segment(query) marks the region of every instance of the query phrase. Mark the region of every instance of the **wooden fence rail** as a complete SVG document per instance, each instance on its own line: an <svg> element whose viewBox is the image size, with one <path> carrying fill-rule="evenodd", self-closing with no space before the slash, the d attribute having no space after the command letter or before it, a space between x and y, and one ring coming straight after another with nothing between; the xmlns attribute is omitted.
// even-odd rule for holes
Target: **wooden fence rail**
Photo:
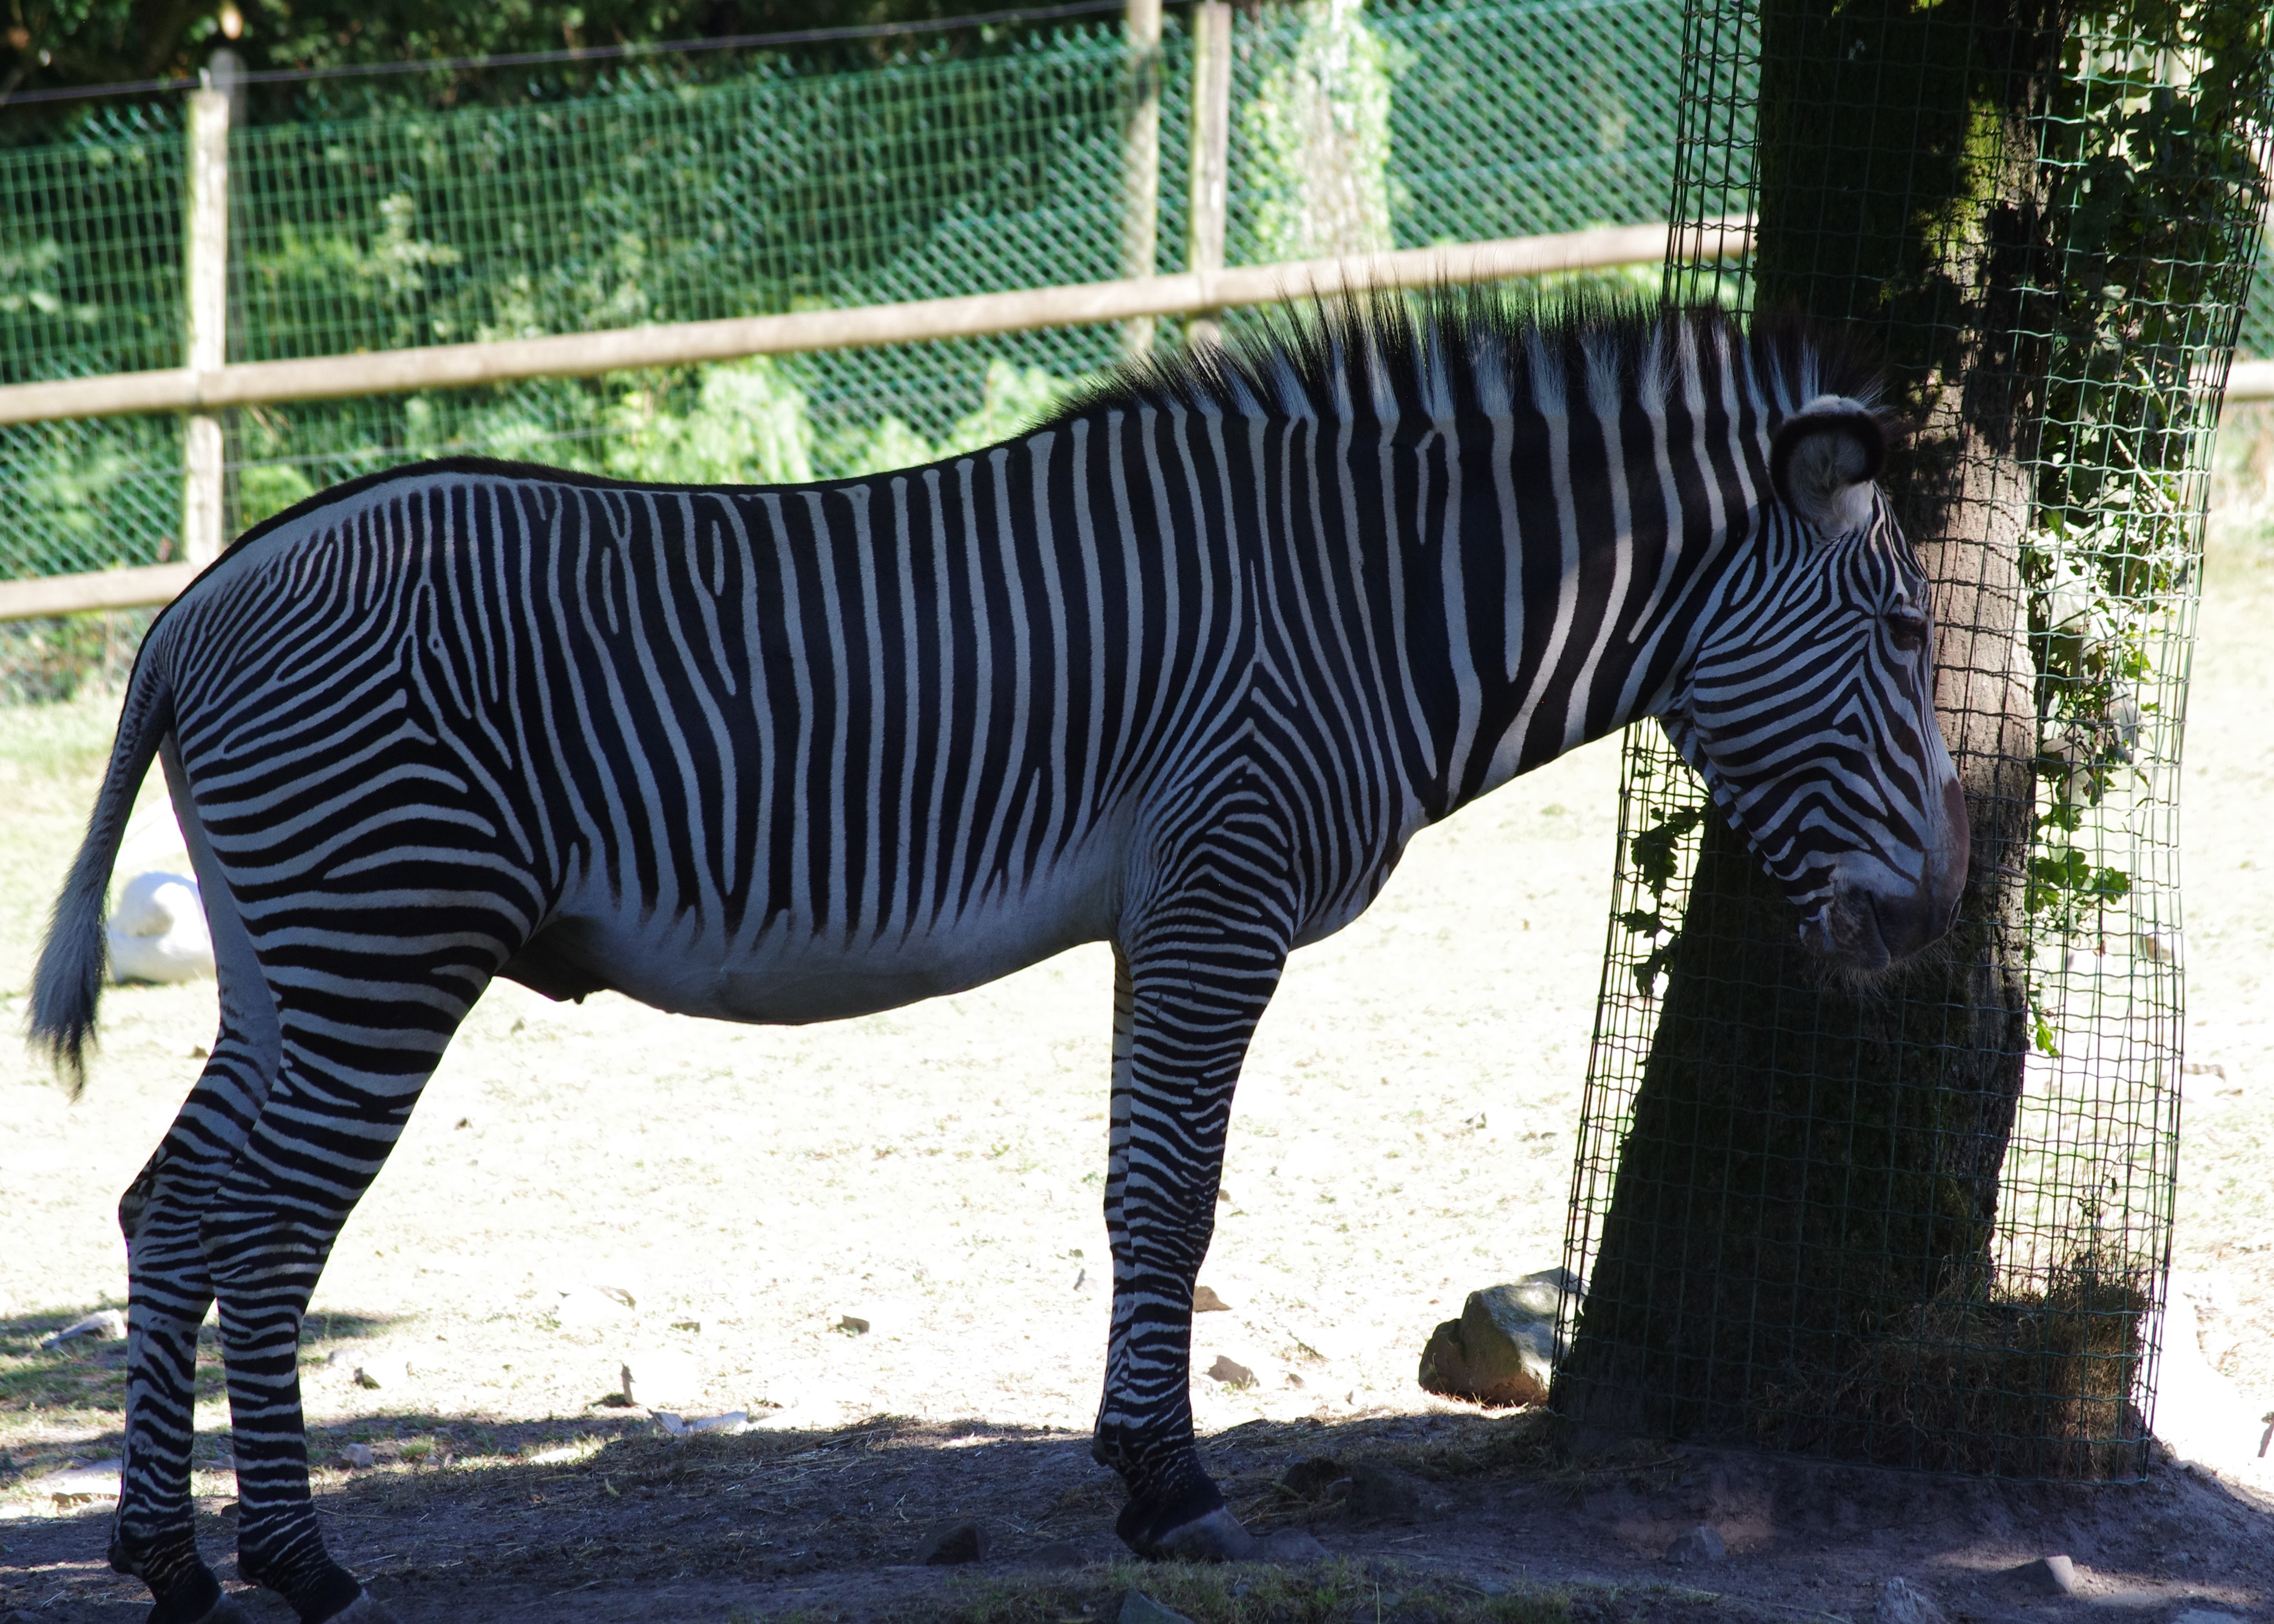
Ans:
<svg viewBox="0 0 2274 1624"><path fill-rule="evenodd" d="M207 413L230 407L453 387L836 349L975 336L1066 325L1199 315L1222 309L1372 290L1485 282L1662 262L1668 228L1654 223L1382 253L879 305L382 352L177 369L0 387L0 424L151 412ZM193 562L0 583L0 620L167 603L186 585L200 567ZM1734 257L1750 245L1750 224L1741 219L1719 222L1720 252Z"/></svg>

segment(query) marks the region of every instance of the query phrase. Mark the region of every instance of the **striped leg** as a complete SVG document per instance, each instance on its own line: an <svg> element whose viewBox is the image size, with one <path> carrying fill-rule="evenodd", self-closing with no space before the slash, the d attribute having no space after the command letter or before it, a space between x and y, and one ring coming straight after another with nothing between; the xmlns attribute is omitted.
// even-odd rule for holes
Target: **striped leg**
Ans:
<svg viewBox="0 0 2274 1624"><path fill-rule="evenodd" d="M218 1303L234 1433L239 1500L239 1568L245 1577L282 1594L305 1624L333 1619L376 1620L386 1616L328 1553L312 1511L298 1372L298 1343L306 1306L338 1232L398 1138L418 1094L486 978L440 944L463 944L478 933L443 935L384 942L387 947L425 946L414 958L303 940L271 950L270 979L280 997L281 1071L235 1164L207 1207L200 1232ZM433 929L433 915L413 919Z"/></svg>
<svg viewBox="0 0 2274 1624"><path fill-rule="evenodd" d="M1210 1242L1233 1090L1247 1045L1284 964L1285 933L1256 922L1237 928L1217 920L1121 948L1117 962L1114 1071L1105 1211L1114 1266L1114 1301L1105 1385L1092 1454L1123 1476L1132 1496L1116 1524L1122 1540L1141 1555L1204 1560L1238 1559L1254 1545L1201 1466L1194 1447L1189 1384L1192 1302L1198 1272Z"/></svg>
<svg viewBox="0 0 2274 1624"><path fill-rule="evenodd" d="M130 1274L129 1360L122 1492L108 1553L114 1569L142 1578L154 1593L153 1624L181 1624L230 1619L217 1580L195 1547L190 1480L196 1342L214 1292L198 1232L203 1211L231 1167L267 1092L267 1046L245 1036L244 1023L226 1015L207 1066L162 1145L120 1200L120 1221L128 1244Z"/></svg>

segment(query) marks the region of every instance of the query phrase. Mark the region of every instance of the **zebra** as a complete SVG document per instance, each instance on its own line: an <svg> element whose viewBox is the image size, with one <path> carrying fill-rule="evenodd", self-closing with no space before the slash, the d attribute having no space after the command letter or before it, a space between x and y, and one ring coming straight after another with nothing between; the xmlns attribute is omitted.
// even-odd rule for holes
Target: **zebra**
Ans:
<svg viewBox="0 0 2274 1624"><path fill-rule="evenodd" d="M137 657L110 763L36 972L31 1032L76 1088L96 1019L106 885L135 787L159 757L208 908L219 969L220 1033L177 1119L119 1205L130 1259L130 1388L112 1564L146 1580L160 1621L238 1619L192 1539L188 1469L196 1327L217 1299L239 1486L239 1568L312 1623L388 1616L328 1551L312 1509L295 1354L304 1312L331 1244L387 1156L453 1031L496 976L566 999L611 988L664 1010L753 1023L825 1021L973 987L1081 942L1111 943L1116 965L1105 1217L1114 1295L1094 1455L1126 1482L1118 1533L1141 1556L1233 1560L1257 1549L1196 1456L1187 1369L1193 1283L1209 1242L1235 1079L1287 956L1359 915L1415 833L1517 775L1638 718L1657 717L1796 909L1798 932L1831 966L1866 976L1931 944L1953 923L1969 869L1967 809L1934 715L1930 591L1876 478L1887 447L1870 368L1836 333L1698 310L1537 306L1442 290L1422 297L1321 302L1239 343L1125 369L1020 437L918 469L795 486L640 485L484 460L430 462L348 482L253 527L157 619Z"/></svg>

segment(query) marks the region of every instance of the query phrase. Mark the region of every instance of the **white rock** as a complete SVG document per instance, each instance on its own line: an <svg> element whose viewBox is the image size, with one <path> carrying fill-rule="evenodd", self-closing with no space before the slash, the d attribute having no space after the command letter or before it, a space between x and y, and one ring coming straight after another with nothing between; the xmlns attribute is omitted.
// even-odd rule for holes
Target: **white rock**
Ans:
<svg viewBox="0 0 2274 1624"><path fill-rule="evenodd" d="M178 982L215 974L213 948L196 881L171 873L143 872L126 880L106 929L112 979L116 981Z"/></svg>
<svg viewBox="0 0 2274 1624"><path fill-rule="evenodd" d="M39 1345L41 1350L49 1350L65 1342L82 1338L99 1342L120 1340L127 1335L126 1314L118 1309L104 1309L90 1314L42 1339Z"/></svg>
<svg viewBox="0 0 2274 1624"><path fill-rule="evenodd" d="M686 1429L690 1433L715 1432L736 1435L749 1429L749 1418L745 1410L734 1410L715 1415L690 1417L685 1422Z"/></svg>
<svg viewBox="0 0 2274 1624"><path fill-rule="evenodd" d="M122 1463L116 1458L86 1462L74 1462L22 1485L34 1493L85 1498L117 1498L120 1495Z"/></svg>
<svg viewBox="0 0 2274 1624"><path fill-rule="evenodd" d="M2203 1353L2195 1303L2184 1290L2173 1290L2167 1299L2153 1420L2155 1434L2179 1456L2255 1485L2274 1485L2274 1459L2261 1458L2256 1451L2267 1428L2265 1402L2254 1402L2238 1386L2213 1367Z"/></svg>
<svg viewBox="0 0 2274 1624"><path fill-rule="evenodd" d="M1887 1580L1876 1601L1873 1614L1876 1624L1946 1624L1945 1615L1931 1597L1898 1576Z"/></svg>
<svg viewBox="0 0 2274 1624"><path fill-rule="evenodd" d="M355 1468L370 1468L374 1464L375 1459L373 1450L368 1445L362 1443L350 1443L344 1446L340 1452L342 1459L349 1465Z"/></svg>
<svg viewBox="0 0 2274 1624"><path fill-rule="evenodd" d="M552 1312L563 1328L584 1328L622 1323L629 1311L621 1296L579 1282L554 1288L559 1297Z"/></svg>
<svg viewBox="0 0 2274 1624"><path fill-rule="evenodd" d="M622 1394L629 1403L651 1407L701 1399L704 1385L699 1365L691 1356L676 1349L649 1347L629 1350L621 1359L620 1371Z"/></svg>
<svg viewBox="0 0 2274 1624"><path fill-rule="evenodd" d="M651 1417L666 1434L674 1438L703 1433L737 1435L751 1429L747 1411L737 1410L706 1416L687 1416L677 1412L656 1410Z"/></svg>
<svg viewBox="0 0 2274 1624"><path fill-rule="evenodd" d="M401 1392L410 1386L413 1371L407 1360L400 1354L388 1351L374 1351L365 1355L353 1367L352 1379L357 1386L367 1389Z"/></svg>

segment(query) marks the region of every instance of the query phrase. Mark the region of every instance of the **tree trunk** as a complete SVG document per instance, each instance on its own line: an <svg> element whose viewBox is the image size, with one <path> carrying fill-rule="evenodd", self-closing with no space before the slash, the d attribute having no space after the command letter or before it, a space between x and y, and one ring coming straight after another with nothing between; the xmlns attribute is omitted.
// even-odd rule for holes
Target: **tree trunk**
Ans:
<svg viewBox="0 0 2274 1624"><path fill-rule="evenodd" d="M1933 1335L1938 1305L1984 1304L1998 1182L2031 1033L2021 881L2032 831L2036 730L2021 549L2029 514L2029 432L2042 366L2019 310L2037 234L2034 109L2057 62L2059 27L2033 0L1762 0L1756 307L1855 320L1885 354L1891 409L1914 427L1885 481L1932 583L1939 630L1937 704L1972 816L1974 869L1958 929L1915 963L1860 990L1831 981L1797 944L1793 911L1736 835L1709 814L1685 918L1665 958L1666 989L1573 1348L1556 1384L1557 1407L1587 1428L1749 1442L1916 1465L1961 1465L1979 1414L1938 1413L1913 1369L1890 1376L1888 1339Z"/></svg>

